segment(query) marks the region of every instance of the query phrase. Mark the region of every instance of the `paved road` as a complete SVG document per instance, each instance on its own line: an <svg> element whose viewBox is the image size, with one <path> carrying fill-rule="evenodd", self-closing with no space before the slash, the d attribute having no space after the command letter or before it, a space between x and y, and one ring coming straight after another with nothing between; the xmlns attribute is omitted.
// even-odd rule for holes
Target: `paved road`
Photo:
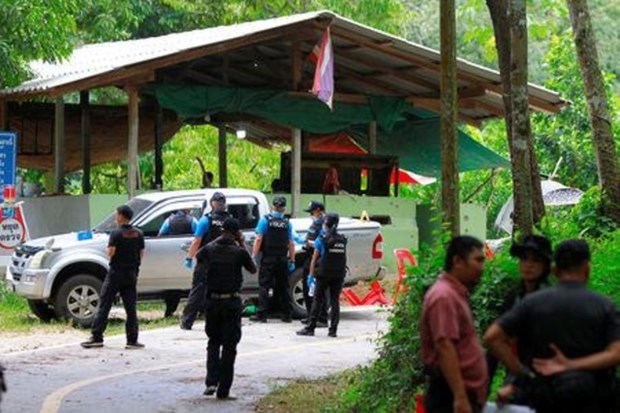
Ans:
<svg viewBox="0 0 620 413"><path fill-rule="evenodd" d="M243 337L238 349L235 378L231 393L237 396L237 400L223 401L201 395L204 387L206 339L200 322L196 324L193 331L183 331L174 327L143 332L140 339L148 346L145 350L125 350L123 336L109 337L103 349L83 350L78 343L51 348L0 355L0 360L7 368L8 392L2 402L2 411L6 413L22 412L61 413L86 412L190 412L201 410L224 412L252 412L257 401L275 385L297 378L316 378L369 361L375 353L374 337L386 329L387 312L371 308L355 309L346 307L342 313L339 337L335 339L326 337L327 329L317 329L316 337L299 337L294 334L300 323L285 324L275 320L267 324L253 324L244 319Z"/></svg>

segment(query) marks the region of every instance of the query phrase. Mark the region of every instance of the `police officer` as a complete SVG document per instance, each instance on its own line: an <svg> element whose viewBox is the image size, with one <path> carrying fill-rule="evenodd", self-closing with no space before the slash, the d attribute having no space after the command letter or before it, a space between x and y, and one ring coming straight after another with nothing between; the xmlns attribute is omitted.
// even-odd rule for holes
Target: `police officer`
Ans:
<svg viewBox="0 0 620 413"><path fill-rule="evenodd" d="M230 216L226 209L226 198L224 194L220 192L215 192L210 199L211 211L203 216L198 223L197 227L194 234L194 239L189 249L185 262L186 268L192 268L192 262L198 250L217 238L221 235L224 221ZM194 271L193 275L192 284L187 303L184 309L180 324L181 329L187 330L191 329L199 311L204 308L204 295L205 291L204 280L198 271Z"/></svg>
<svg viewBox="0 0 620 413"><path fill-rule="evenodd" d="M239 221L234 218L227 218L223 224L223 231L220 237L199 250L196 256L197 260L196 270L205 281L206 287L205 313L206 323L205 330L208 337L206 386L205 395L212 395L217 392L217 399L224 399L228 398L233 379L236 354L236 347L241 337L241 326L242 304L240 296L240 292L243 282L242 267L254 274L258 271L247 249L240 228Z"/></svg>
<svg viewBox="0 0 620 413"><path fill-rule="evenodd" d="M198 222L195 218L191 216L187 210L179 210L166 219L160 228L158 233L158 237L166 235L173 236L177 235L194 234L197 228Z"/></svg>
<svg viewBox="0 0 620 413"><path fill-rule="evenodd" d="M305 211L311 214L312 218L312 223L309 228L305 239L304 248L306 255L303 268L303 292L304 300L307 311L307 318L302 320L302 323L306 324L308 323L312 307L313 299L309 294L308 274L310 273L310 265L314 251L314 241L321 235L325 213L325 209L323 204L317 201L311 201L308 207ZM322 305L319 310L317 327L327 327L327 310L326 305Z"/></svg>
<svg viewBox="0 0 620 413"><path fill-rule="evenodd" d="M109 270L102 287L100 305L92 326L92 336L88 341L81 343L82 347L87 348L103 347L103 334L106 328L108 316L117 293L120 293L127 317L126 322L127 349L139 349L145 346L138 342L138 323L136 307L137 294L136 287L139 268L145 247L144 238L142 232L130 224L134 212L127 204L117 207L115 220L119 227L110 234L107 251L110 258Z"/></svg>
<svg viewBox="0 0 620 413"><path fill-rule="evenodd" d="M289 272L295 269L295 251L293 229L289 221L284 215L286 204L286 199L279 196L272 199L273 211L260 219L256 229L257 237L253 247L253 257L257 256L259 252L262 254L259 275L259 308L256 314L249 319L252 321L267 322L267 312L269 304L269 290L273 287L274 295L280 302L283 322L292 322L292 300L288 277Z"/></svg>
<svg viewBox="0 0 620 413"><path fill-rule="evenodd" d="M314 276L318 264L318 272L316 272L316 292L308 325L296 334L304 336L313 336L317 323L320 306L325 304L326 289L329 289L329 296L331 308L328 337L337 337L337 330L340 316L339 299L345 278L347 261L346 256L347 239L337 231L339 220L338 214L329 213L324 216L323 232L319 238L315 240L313 257L310 266L310 277Z"/></svg>
<svg viewBox="0 0 620 413"><path fill-rule="evenodd" d="M162 225L158 233L158 237L167 236L176 236L196 233L195 232L198 222L195 218L190 215L188 210L179 210L169 216ZM165 298L166 307L164 317L172 317L177 308L182 295L182 291L167 291Z"/></svg>

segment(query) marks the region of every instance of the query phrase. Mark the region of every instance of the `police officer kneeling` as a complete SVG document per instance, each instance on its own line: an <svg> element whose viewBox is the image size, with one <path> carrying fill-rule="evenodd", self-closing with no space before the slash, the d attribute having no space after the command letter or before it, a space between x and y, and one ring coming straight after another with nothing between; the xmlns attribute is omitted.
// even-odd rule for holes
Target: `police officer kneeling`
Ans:
<svg viewBox="0 0 620 413"><path fill-rule="evenodd" d="M347 239L337 231L339 220L338 214L329 213L325 215L322 234L314 243L314 252L310 267L310 278L315 272L317 261L319 261L319 270L316 274L316 289L309 321L305 328L297 332L298 335L307 336L312 336L316 327L320 308L325 305L326 289L329 289L329 295L331 310L328 336L337 338L337 331L340 313L339 299L346 273L346 253Z"/></svg>
<svg viewBox="0 0 620 413"><path fill-rule="evenodd" d="M198 251L197 256L197 271L204 277L206 288L205 304L206 332L208 338L207 355L207 370L205 395L212 395L217 392L217 398L222 399L228 398L233 379L237 345L241 338L241 325L242 305L240 294L243 281L242 267L253 274L258 271L246 247L239 223L235 218L227 218L223 224L223 232L217 239Z"/></svg>

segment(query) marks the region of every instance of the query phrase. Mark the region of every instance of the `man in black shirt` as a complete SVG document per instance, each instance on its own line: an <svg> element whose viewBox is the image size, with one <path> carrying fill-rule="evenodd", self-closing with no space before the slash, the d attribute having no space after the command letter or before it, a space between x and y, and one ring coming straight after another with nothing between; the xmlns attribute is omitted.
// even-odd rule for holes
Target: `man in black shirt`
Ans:
<svg viewBox="0 0 620 413"><path fill-rule="evenodd" d="M242 267L254 274L258 271L246 247L243 235L240 231L239 221L234 218L227 218L224 222L221 236L197 252L197 270L204 277L206 285L206 302L205 311L206 323L205 330L208 337L206 386L205 395L213 395L217 390L217 398L222 399L228 398L233 379L237 345L241 337L241 325L242 305L240 294L243 281Z"/></svg>
<svg viewBox="0 0 620 413"><path fill-rule="evenodd" d="M485 341L501 362L517 377L515 385L529 393L530 405L539 413L561 412L565 413L614 412L615 368L620 362L620 318L617 310L610 300L586 289L590 271L590 252L587 244L581 240L567 240L558 245L555 255L556 271L559 281L558 285L529 295L519 304L490 327L485 336ZM521 361L509 350L509 337L517 338ZM536 376L532 367L541 375Z"/></svg>
<svg viewBox="0 0 620 413"><path fill-rule="evenodd" d="M92 327L92 337L87 341L80 344L85 348L103 347L103 334L106 328L109 314L116 294L120 293L127 316L126 323L127 349L139 349L145 346L138 342L138 323L136 307L137 294L136 287L139 268L145 247L144 238L142 232L130 224L134 212L127 204L117 207L116 216L116 222L119 228L110 234L107 251L110 258L109 269L102 287L100 305Z"/></svg>

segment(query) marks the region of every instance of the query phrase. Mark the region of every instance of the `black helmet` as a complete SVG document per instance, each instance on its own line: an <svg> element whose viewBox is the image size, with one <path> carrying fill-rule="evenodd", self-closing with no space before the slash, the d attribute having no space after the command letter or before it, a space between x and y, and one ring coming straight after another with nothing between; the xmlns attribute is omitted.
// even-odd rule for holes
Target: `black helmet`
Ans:
<svg viewBox="0 0 620 413"><path fill-rule="evenodd" d="M278 196L274 198L272 202L273 206L280 208L285 207L286 207L286 198L285 198L281 196Z"/></svg>
<svg viewBox="0 0 620 413"><path fill-rule="evenodd" d="M511 246L510 251L511 256L519 258L524 258L527 252L531 252L541 257L548 262L552 262L552 246L550 241L546 237L534 235L529 235L524 238L521 243L516 243Z"/></svg>
<svg viewBox="0 0 620 413"><path fill-rule="evenodd" d="M339 220L339 215L336 213L327 213L325 216L324 221L325 225L330 229L335 228L338 226Z"/></svg>

